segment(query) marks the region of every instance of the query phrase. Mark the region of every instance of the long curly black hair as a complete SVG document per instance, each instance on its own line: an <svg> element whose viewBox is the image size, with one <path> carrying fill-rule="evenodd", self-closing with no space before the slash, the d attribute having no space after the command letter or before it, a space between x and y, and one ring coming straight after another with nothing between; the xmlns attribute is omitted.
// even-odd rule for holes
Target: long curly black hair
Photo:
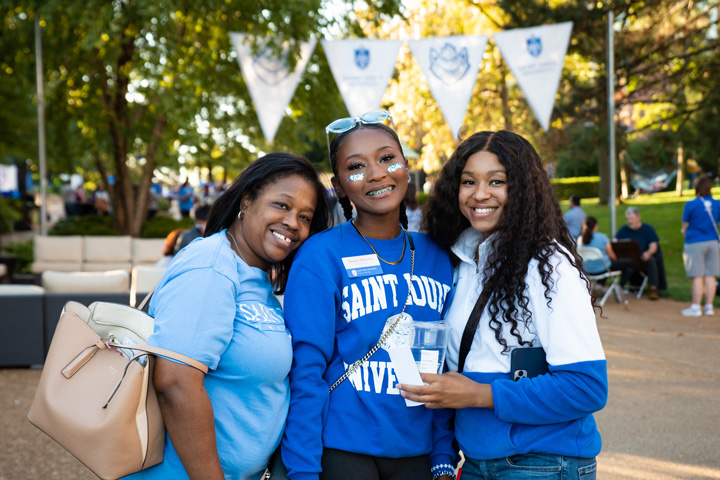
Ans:
<svg viewBox="0 0 720 480"><path fill-rule="evenodd" d="M334 176L339 179L337 168L337 153L346 138L351 134L361 129L371 129L380 130L388 134L397 144L406 165L407 161L402 152L402 146L396 132L391 128L381 123L373 124L367 124L358 122L356 126L349 130L336 135L330 143L329 148L329 154L331 166ZM338 200L342 208L346 220L352 219L352 205L350 200L346 195L338 196ZM400 203L399 212L399 220L404 229L408 229L408 222L404 200Z"/></svg>
<svg viewBox="0 0 720 480"><path fill-rule="evenodd" d="M493 237L493 248L483 268L484 286L476 303L484 305L490 316L489 324L504 352L509 350L507 341L502 335L503 324L509 324L511 333L522 346L531 343L523 339L518 330L519 323L528 324L533 314L528 308L529 300L525 293L528 269L531 259L537 259L548 306L552 303L550 293L554 286L552 257L556 252L566 257L590 289L589 283L582 271L582 261L575 251L575 244L562 217L560 206L554 197L552 187L537 152L525 138L508 131L482 131L474 134L461 143L443 168L435 184L423 222L424 228L437 243L449 251L463 231L470 227L470 222L461 213L458 202L461 174L470 156L478 152L485 151L495 154L507 172L507 200ZM476 328L482 312L467 320ZM455 264L460 260L452 254Z"/></svg>
<svg viewBox="0 0 720 480"><path fill-rule="evenodd" d="M285 178L296 175L308 181L314 188L316 192L316 205L310 227L310 236L327 228L329 211L329 198L325 188L318 177L317 171L309 161L303 158L292 154L281 152L271 152L251 163L232 183L220 197L214 202L210 211L205 230L204 238L231 226L237 218L243 199L255 200L266 186ZM272 280L275 293L283 293L285 288L290 267L296 251L294 251L282 261L272 265L269 273Z"/></svg>

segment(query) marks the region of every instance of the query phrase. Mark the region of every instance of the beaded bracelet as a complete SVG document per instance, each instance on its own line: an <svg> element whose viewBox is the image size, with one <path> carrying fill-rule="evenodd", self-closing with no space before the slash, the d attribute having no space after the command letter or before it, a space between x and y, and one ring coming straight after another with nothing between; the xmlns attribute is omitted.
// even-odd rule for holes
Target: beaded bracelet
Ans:
<svg viewBox="0 0 720 480"><path fill-rule="evenodd" d="M452 478L452 479L456 479L455 471L452 465L448 464L440 464L432 467L431 472L433 475L433 480L435 480L443 476L448 476Z"/></svg>

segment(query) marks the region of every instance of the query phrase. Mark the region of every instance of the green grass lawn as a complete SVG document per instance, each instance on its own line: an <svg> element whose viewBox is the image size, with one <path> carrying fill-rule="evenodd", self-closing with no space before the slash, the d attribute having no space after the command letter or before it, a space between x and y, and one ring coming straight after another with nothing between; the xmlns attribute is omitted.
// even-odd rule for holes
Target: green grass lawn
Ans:
<svg viewBox="0 0 720 480"><path fill-rule="evenodd" d="M659 236L666 270L668 290L659 292L661 296L683 301L690 302L691 298L691 289L690 280L686 277L682 261L682 255L684 239L680 231L682 214L685 203L695 197L695 190L683 190L683 197L678 197L675 192L663 192L650 195L644 194L634 199L629 199L616 206L616 224L618 229L625 224L624 210L629 206L635 206L640 210L642 222L652 225ZM611 238L615 232L610 232L610 207L598 205L598 199L583 199L581 206L587 215L597 217L599 224L599 230ZM717 197L720 193L720 187L713 188L713 196ZM564 213L568 208L568 201L561 202ZM716 306L720 305L719 300L715 301Z"/></svg>

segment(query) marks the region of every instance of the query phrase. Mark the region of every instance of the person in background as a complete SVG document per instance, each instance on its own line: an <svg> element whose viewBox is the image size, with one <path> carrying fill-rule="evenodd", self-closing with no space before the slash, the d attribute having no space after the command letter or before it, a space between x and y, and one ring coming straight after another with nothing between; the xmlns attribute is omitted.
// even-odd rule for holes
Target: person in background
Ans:
<svg viewBox="0 0 720 480"><path fill-rule="evenodd" d="M64 205L66 217L74 216L77 214L76 207L75 191L72 186L71 180L69 178L65 183L61 189L61 195Z"/></svg>
<svg viewBox="0 0 720 480"><path fill-rule="evenodd" d="M612 244L604 233L598 231L599 227L597 219L591 216L587 216L584 221L582 233L578 239L578 246L585 246L597 248L603 256L606 264L613 271L621 271L620 287L624 289L633 272L634 266L634 262L630 259L618 259L615 254L612 248ZM598 274L606 272L605 264L598 260L592 260L584 263L583 267L588 274ZM621 293L617 293L618 301L622 303L623 299Z"/></svg>
<svg viewBox="0 0 720 480"><path fill-rule="evenodd" d="M683 250L683 261L687 276L691 278L692 298L692 305L681 312L683 316L715 315L713 304L716 291L716 277L720 275L720 253L718 249L718 242L720 238L717 225L720 220L720 201L713 199L711 190L713 182L706 176L700 176L695 184L696 198L687 202L683 211L681 232L685 238ZM701 309L701 302L704 294L705 298L704 309Z"/></svg>
<svg viewBox="0 0 720 480"><path fill-rule="evenodd" d="M211 207L205 203L197 206L194 213L195 219L195 223L194 227L182 233L178 241L177 251L181 250L191 243L194 239L203 237L208 217Z"/></svg>
<svg viewBox="0 0 720 480"><path fill-rule="evenodd" d="M171 262L178 250L177 251L178 240L184 231L186 230L182 228L179 228L172 231L166 236L163 248L163 257L155 263L155 267L167 268Z"/></svg>
<svg viewBox="0 0 720 480"><path fill-rule="evenodd" d="M210 212L204 238L192 243L171 263L152 296L148 310L156 323L147 343L186 355L208 366L207 375L189 366L159 357L155 365L153 380L166 429L163 462L128 477L132 479L173 480L258 480L282 437L290 396L288 373L292 364L291 337L285 326L282 308L275 294L283 293L294 252L311 235L326 228L328 214L325 190L312 164L294 154L270 153L250 164L214 204Z"/></svg>
<svg viewBox="0 0 720 480"><path fill-rule="evenodd" d="M576 241L581 234L584 220L586 215L580 206L581 198L577 195L571 195L569 198L569 209L563 216L571 235Z"/></svg>
<svg viewBox="0 0 720 480"><path fill-rule="evenodd" d="M418 204L417 195L417 189L414 183L409 183L407 191L404 200L405 201L406 213L408 220L408 231L420 232L420 228L422 219L422 210Z"/></svg>
<svg viewBox="0 0 720 480"><path fill-rule="evenodd" d="M108 215L112 210L110 196L102 183L100 183L92 195L92 204L96 214L101 215Z"/></svg>
<svg viewBox="0 0 720 480"><path fill-rule="evenodd" d="M695 181L698 176L702 171L694 156L689 156L691 157L687 160L686 167L686 171L688 175L689 187L691 189L695 187Z"/></svg>
<svg viewBox="0 0 720 480"><path fill-rule="evenodd" d="M407 399L425 402L428 408L455 408L455 437L465 457L461 480L515 480L538 479L595 480L598 455L601 449L601 437L592 414L604 408L608 392L607 366L597 326L589 284L575 250L575 242L568 231L539 156L531 144L521 136L507 131L487 131L475 133L460 144L442 169L425 215L426 232L440 245L453 253L456 264L454 293L446 318L451 327L447 356L448 372L441 375L421 374L426 386L397 385ZM550 373L517 379L511 372L511 354L528 347L542 347Z"/></svg>
<svg viewBox="0 0 720 480"><path fill-rule="evenodd" d="M618 240L628 239L638 241L642 251L641 258L645 263L645 272L648 277L648 298L656 301L659 297L658 290L664 290L666 288L666 281L663 258L659 243L659 238L654 228L648 224L642 222L639 210L636 207L632 206L627 208L625 215L627 224L619 229L614 238Z"/></svg>
<svg viewBox="0 0 720 480"><path fill-rule="evenodd" d="M147 220L154 218L156 216L158 209L158 202L162 195L162 187L157 183L153 181L151 184L149 191L148 208L148 213Z"/></svg>
<svg viewBox="0 0 720 480"><path fill-rule="evenodd" d="M194 195L195 195L193 187L190 184L187 178L179 189L177 193L177 197L179 202L179 207L182 217L186 218L190 216L190 210L192 209L194 202Z"/></svg>

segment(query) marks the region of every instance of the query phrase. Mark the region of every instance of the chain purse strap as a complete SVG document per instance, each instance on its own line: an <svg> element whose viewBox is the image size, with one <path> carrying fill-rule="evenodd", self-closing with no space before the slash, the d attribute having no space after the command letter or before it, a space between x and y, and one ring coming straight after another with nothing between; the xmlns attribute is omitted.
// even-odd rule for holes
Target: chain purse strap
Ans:
<svg viewBox="0 0 720 480"><path fill-rule="evenodd" d="M409 285L406 301L400 314L396 320L380 338L376 345L363 357L348 367L347 371L328 388L330 393L346 379L351 375L373 355L389 337L394 331L403 316L411 295L411 290ZM415 248L412 238L409 232L407 232L411 249L411 260L410 281L412 281L414 270Z"/></svg>

